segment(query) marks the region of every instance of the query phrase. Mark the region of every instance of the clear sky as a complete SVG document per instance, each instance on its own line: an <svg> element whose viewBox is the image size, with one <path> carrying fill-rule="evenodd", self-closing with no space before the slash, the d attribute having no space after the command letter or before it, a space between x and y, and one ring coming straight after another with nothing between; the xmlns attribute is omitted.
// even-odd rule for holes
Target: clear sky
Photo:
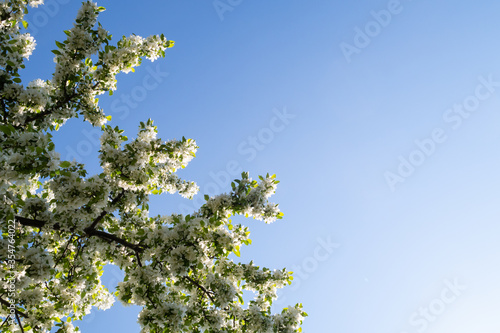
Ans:
<svg viewBox="0 0 500 333"><path fill-rule="evenodd" d="M138 122L153 118L163 139L186 137L195 139L200 147L196 159L179 175L197 182L202 191L193 202L168 194L152 199L152 214L195 211L204 193L213 194L230 190L229 181L245 169L253 177L274 172L281 182L275 197L286 217L270 226L254 220L243 220L251 228L253 245L242 249L241 261L253 260L261 266L295 270L295 284L283 290L275 309L302 302L309 315L303 326L304 332L368 332L372 333L461 332L499 333L500 327L500 205L500 130L500 5L498 1L407 0L311 1L283 0L157 1L107 0L97 2L108 9L99 18L116 39L133 33L144 36L163 33L176 42L165 58L152 63L146 61L133 73L118 75L118 89L113 96L101 98L104 111L114 117L111 124L121 126L129 137L135 137ZM27 17L38 44L24 71L25 79L51 77L54 40L64 40L63 30L70 28L81 1L46 0L49 6L33 9ZM90 126L77 119L68 122L54 139L63 159L75 159L86 163L90 172L98 172L96 135ZM111 310L94 312L80 324L83 332L138 332L137 308L123 308L118 302ZM110 267L102 280L112 288L121 273Z"/></svg>

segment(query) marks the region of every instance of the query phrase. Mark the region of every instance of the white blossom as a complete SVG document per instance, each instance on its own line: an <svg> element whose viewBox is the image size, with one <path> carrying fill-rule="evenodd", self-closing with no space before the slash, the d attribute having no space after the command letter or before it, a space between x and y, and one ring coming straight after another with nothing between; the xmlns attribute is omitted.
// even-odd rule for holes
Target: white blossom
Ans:
<svg viewBox="0 0 500 333"><path fill-rule="evenodd" d="M105 9L90 1L83 2L72 27L65 31L65 39L57 42L54 52L55 69L51 80L37 79L23 85L19 70L32 54L36 43L32 36L22 32L23 18L28 9L43 4L41 0L8 0L0 2L2 36L0 40L0 74L3 83L0 96L5 103L0 130L0 218L4 221L15 221L14 229L4 222L0 239L0 260L8 269L0 269L0 319L5 319L9 313L3 297L8 297L22 314L20 320L25 332L50 332L58 325L60 332L76 332L73 321L81 319L95 307L105 310L117 299L125 305L134 304L143 307L138 319L142 331L192 332L202 330L222 332L298 332L305 313L299 305L285 309L279 314L272 314L270 309L278 288L290 283L293 277L285 270L272 270L254 265L234 262L231 255L240 256L241 246L251 244L249 227L231 223L231 216L244 215L269 223L283 217L277 205L268 201L278 183L274 175L252 180L246 172L233 183L232 192L205 198L207 202L189 216L176 214L149 216L149 196L175 192L185 198L192 198L199 190L195 182L182 179L177 175L178 170L186 167L199 149L195 140L183 138L163 141L152 120L141 122L136 136L128 138L120 127L107 124L110 119L99 105L98 96L116 89L116 74L130 72L145 59L155 60L174 44L162 35L124 37L113 44L109 33L98 22L98 14ZM67 120L79 116L92 125L101 127L99 156L102 173L91 175L79 161L62 161L51 138ZM100 283L104 265L113 264L123 270L125 277L113 293ZM243 305L243 291L253 291L254 299ZM18 326L7 324L1 328L7 333L20 331ZM12 253L9 233L14 232L15 260Z"/></svg>

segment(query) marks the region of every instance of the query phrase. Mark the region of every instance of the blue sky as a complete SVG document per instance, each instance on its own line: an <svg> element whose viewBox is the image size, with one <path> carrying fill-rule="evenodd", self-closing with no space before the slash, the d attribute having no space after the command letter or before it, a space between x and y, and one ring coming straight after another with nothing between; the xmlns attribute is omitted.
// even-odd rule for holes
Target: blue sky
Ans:
<svg viewBox="0 0 500 333"><path fill-rule="evenodd" d="M98 1L108 10L100 15L100 23L117 38L134 33L143 36L162 33L176 42L165 58L152 63L146 61L133 73L119 75L116 94L101 99L103 108L131 138L136 134L138 122L153 118L163 140L185 136L197 140L200 147L196 159L179 175L197 182L203 195L229 191L228 175L233 179L243 169L256 179L259 174L275 173L281 182L273 199L278 202L286 218L269 226L254 220L243 220L251 228L253 245L242 249L242 262L252 260L263 266L296 270L295 284L282 291L275 309L302 302L309 317L304 321L303 332L456 332L496 332L500 329L499 210L500 72L500 3L490 0L475 2L408 0L343 2L339 1L164 1ZM65 39L62 30L70 27L79 7L80 1L51 0L49 6L31 10L28 19L38 44L24 71L25 80L51 77L53 41ZM98 172L96 134L78 119L68 122L54 139L63 158L84 161L91 172ZM83 332L138 332L137 308L123 308L118 302L111 310L95 312L80 324ZM176 196L163 195L152 199L152 214L194 210L200 205ZM102 280L110 286L117 283L120 273L110 267ZM219 13L213 3L227 5L232 9Z"/></svg>

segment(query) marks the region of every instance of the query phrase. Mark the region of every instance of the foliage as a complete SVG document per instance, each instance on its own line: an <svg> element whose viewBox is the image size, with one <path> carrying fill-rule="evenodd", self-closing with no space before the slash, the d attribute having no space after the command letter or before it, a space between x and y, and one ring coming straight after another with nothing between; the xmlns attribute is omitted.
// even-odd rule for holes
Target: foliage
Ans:
<svg viewBox="0 0 500 333"><path fill-rule="evenodd" d="M65 31L67 39L57 43L54 52L55 71L51 80L35 80L24 86L19 73L36 45L29 33L22 33L27 26L23 18L29 8L42 4L40 0L10 0L1 2L0 71L1 122L0 127L0 217L2 221L0 244L1 277L0 294L0 316L4 319L1 330L5 332L48 332L56 325L59 333L79 330L71 323L87 315L93 306L103 309L109 308L117 297L123 303L143 306L138 319L143 332L299 332L304 314L300 304L284 309L280 314L272 314L270 309L277 289L292 282L292 275L285 270L272 270L235 262L229 258L232 253L239 255L240 244L250 244L248 227L231 224L231 216L242 214L269 223L282 216L276 204L268 202L278 182L272 174L254 181L245 173L233 183L231 192L212 197L205 196L206 203L191 215L149 216L148 195L177 192L190 199L199 189L194 183L180 179L175 171L186 166L198 148L192 139L161 141L152 120L141 122L136 139L128 139L120 128L105 125L110 120L99 106L97 96L115 91L117 73L133 71L144 57L152 61L165 55L165 50L175 44L161 35L124 37L112 46L111 36L97 21L97 15L105 9L91 2L84 2L71 29ZM84 165L76 161L61 161L51 137L67 120L79 116L102 130L100 153L101 174L88 175ZM117 264L126 274L113 294L101 284L100 278L105 264ZM253 291L256 298L243 305L243 290Z"/></svg>

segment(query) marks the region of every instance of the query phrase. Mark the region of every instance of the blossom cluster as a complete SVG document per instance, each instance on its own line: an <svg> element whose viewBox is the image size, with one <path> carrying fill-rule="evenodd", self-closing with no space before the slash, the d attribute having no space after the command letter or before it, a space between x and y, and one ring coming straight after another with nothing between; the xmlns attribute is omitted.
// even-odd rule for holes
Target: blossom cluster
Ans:
<svg viewBox="0 0 500 333"><path fill-rule="evenodd" d="M150 119L146 123L141 122L137 138L130 143L122 144L128 139L118 127L105 126L101 139L100 160L105 174L111 178L118 187L133 191L145 191L156 194L163 192L174 193L178 191L182 196L190 198L199 191L195 183L181 180L175 175L176 170L184 168L195 155L197 148L196 143L193 139L172 140L165 142L156 137L157 129Z"/></svg>
<svg viewBox="0 0 500 333"><path fill-rule="evenodd" d="M8 304L13 304L15 319L2 324L2 332L49 332L58 327L58 332L76 332L73 321L81 319L95 307L107 310L117 298L122 303L143 306L138 318L143 332L299 332L304 315L301 305L291 306L274 315L270 310L278 289L292 282L292 275L284 269L273 270L235 261L240 255L240 246L251 244L249 227L233 223L231 217L242 215L269 223L283 217L277 205L268 201L279 183L273 174L252 181L247 172L234 181L230 192L211 197L205 195L206 203L190 215L149 215L149 196L177 192L185 198L192 198L199 190L194 182L181 179L176 173L193 159L198 148L194 139L164 140L157 137L158 131L152 120L140 123L137 137L129 139L119 127L105 124L111 119L100 107L97 96L116 89L116 74L131 72L145 58L153 61L165 55L165 50L174 44L162 35L122 37L115 45L111 45L111 36L98 22L98 15L105 10L89 0L83 3L72 28L65 31L66 39L57 43L54 52L55 70L50 80L37 79L24 85L19 73L37 45L30 35L21 31L28 26L23 19L29 8L42 4L42 0L7 0L0 2L0 99L0 221L17 220L15 233L16 261L7 267L9 254L8 225L1 223L0 250L0 318L11 316ZM90 176L80 161L61 161L52 138L69 118L81 117L92 125L101 127L99 156L102 172ZM109 292L100 280L106 264L118 265L126 274L114 292ZM254 299L245 302L243 297L245 290L254 293ZM12 293L7 277L16 287Z"/></svg>

